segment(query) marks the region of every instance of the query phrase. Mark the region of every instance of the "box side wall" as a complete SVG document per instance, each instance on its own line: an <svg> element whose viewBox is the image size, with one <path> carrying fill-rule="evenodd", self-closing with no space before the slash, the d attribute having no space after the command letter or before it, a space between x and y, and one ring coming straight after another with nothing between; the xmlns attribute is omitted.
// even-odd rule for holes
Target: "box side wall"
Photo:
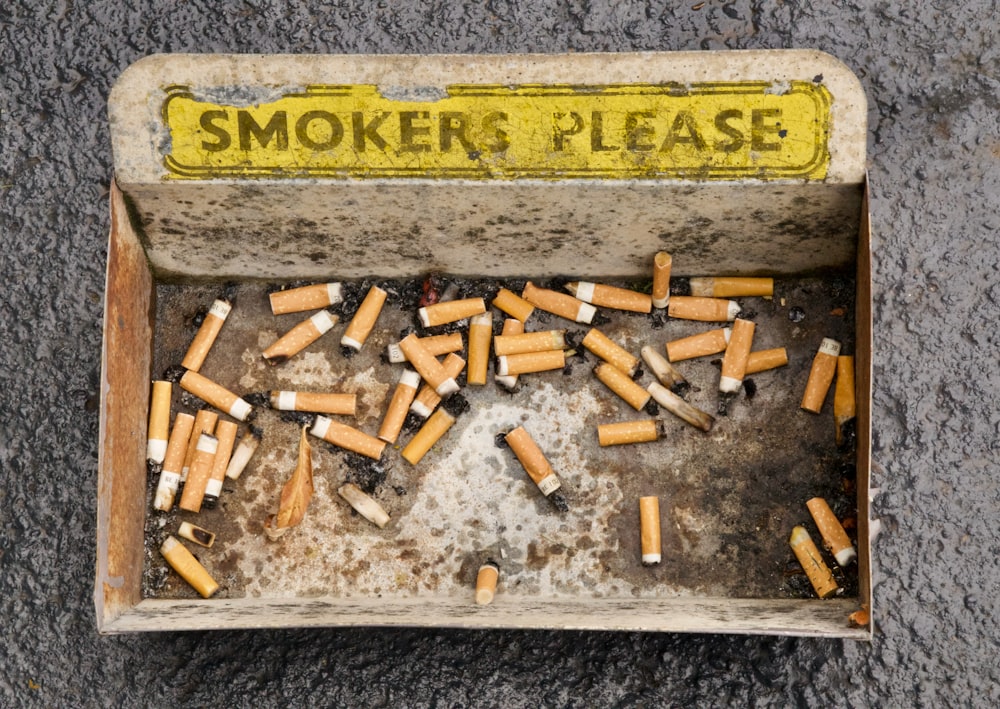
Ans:
<svg viewBox="0 0 1000 709"><path fill-rule="evenodd" d="M870 618L874 618L870 520L871 480L870 473L871 461L873 334L871 248L871 238L868 187L866 182L861 215L858 249L856 309L857 345L856 377L857 403L857 458L858 553L859 601L869 609ZM869 624L868 629L869 635L873 625Z"/></svg>

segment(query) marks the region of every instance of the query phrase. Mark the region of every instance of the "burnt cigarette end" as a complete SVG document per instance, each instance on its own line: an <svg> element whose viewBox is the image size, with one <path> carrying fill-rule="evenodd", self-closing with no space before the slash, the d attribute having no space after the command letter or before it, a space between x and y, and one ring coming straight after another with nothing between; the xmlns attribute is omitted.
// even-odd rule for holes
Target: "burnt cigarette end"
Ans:
<svg viewBox="0 0 1000 709"><path fill-rule="evenodd" d="M293 423L300 427L305 426L312 427L315 423L316 415L308 412L292 411L284 411L279 414L279 420L288 423Z"/></svg>
<svg viewBox="0 0 1000 709"><path fill-rule="evenodd" d="M599 311L598 311L591 320L589 323L595 327L600 327L607 324L611 322L610 317Z"/></svg>
<svg viewBox="0 0 1000 709"><path fill-rule="evenodd" d="M670 294L678 296L690 296L691 294L690 278L672 278L670 282Z"/></svg>
<svg viewBox="0 0 1000 709"><path fill-rule="evenodd" d="M241 397L248 403L255 407L266 407L270 408L270 397L269 392L252 392Z"/></svg>
<svg viewBox="0 0 1000 709"><path fill-rule="evenodd" d="M753 320L758 314L756 310L748 309L744 308L739 311L736 317L743 320Z"/></svg>
<svg viewBox="0 0 1000 709"><path fill-rule="evenodd" d="M856 445L857 431L857 418L851 418L840 425L840 440L838 443L838 449L842 451L850 451L854 449Z"/></svg>
<svg viewBox="0 0 1000 709"><path fill-rule="evenodd" d="M353 452L346 452L344 456L344 462L349 471L346 481L355 485L367 494L372 495L385 483L388 473L387 468L377 461Z"/></svg>
<svg viewBox="0 0 1000 709"><path fill-rule="evenodd" d="M158 478L158 477L162 470L162 463L158 463L154 461L147 459L147 476Z"/></svg>
<svg viewBox="0 0 1000 709"><path fill-rule="evenodd" d="M659 406L654 399L650 398L643 408L643 411L649 415L656 416L659 412Z"/></svg>
<svg viewBox="0 0 1000 709"><path fill-rule="evenodd" d="M454 394L443 401L442 406L449 414L456 418L470 409L470 405L465 397L460 394Z"/></svg>
<svg viewBox="0 0 1000 709"><path fill-rule="evenodd" d="M744 379L742 385L747 399L752 401L757 391L757 386L753 379Z"/></svg>
<svg viewBox="0 0 1000 709"><path fill-rule="evenodd" d="M289 357L283 354L279 354L272 357L263 357L266 363L271 366L276 366L288 361Z"/></svg>
<svg viewBox="0 0 1000 709"><path fill-rule="evenodd" d="M163 372L163 379L177 384L187 371L183 366L177 365L171 365Z"/></svg>
<svg viewBox="0 0 1000 709"><path fill-rule="evenodd" d="M255 438L260 439L263 437L263 429L254 425L250 425L249 429L251 433Z"/></svg>
<svg viewBox="0 0 1000 709"><path fill-rule="evenodd" d="M637 381L643 377L644 371L641 366L637 366L632 376L633 381Z"/></svg>
<svg viewBox="0 0 1000 709"><path fill-rule="evenodd" d="M355 355L357 351L350 347L345 346L341 346L340 349L341 356L347 359L351 359Z"/></svg>
<svg viewBox="0 0 1000 709"><path fill-rule="evenodd" d="M691 390L691 386L689 382L685 381L676 382L670 389L675 394L684 398ZM721 360L720 365L721 367Z"/></svg>
<svg viewBox="0 0 1000 709"><path fill-rule="evenodd" d="M509 445L506 439L506 435L510 432L508 431L500 431L494 438L494 444L497 448L504 449L509 449Z"/></svg>
<svg viewBox="0 0 1000 709"><path fill-rule="evenodd" d="M728 413L730 405L735 398L735 394L731 393L720 393L717 409L717 414L720 416L728 416Z"/></svg>
<svg viewBox="0 0 1000 709"><path fill-rule="evenodd" d="M569 511L569 506L566 499L561 492L557 491L548 495L547 497L556 508L558 510L565 513Z"/></svg>
<svg viewBox="0 0 1000 709"><path fill-rule="evenodd" d="M805 313L804 309L798 306L794 306L789 309L788 318L791 322L798 323L805 319Z"/></svg>
<svg viewBox="0 0 1000 709"><path fill-rule="evenodd" d="M231 306L235 305L238 292L239 292L239 283L235 281L229 281L224 284L222 292L219 299L224 301Z"/></svg>

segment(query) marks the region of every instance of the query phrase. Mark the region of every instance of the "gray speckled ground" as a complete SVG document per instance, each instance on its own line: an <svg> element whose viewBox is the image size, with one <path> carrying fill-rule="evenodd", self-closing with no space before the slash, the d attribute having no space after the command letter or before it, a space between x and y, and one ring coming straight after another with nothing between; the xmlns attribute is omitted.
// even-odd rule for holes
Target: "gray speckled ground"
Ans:
<svg viewBox="0 0 1000 709"><path fill-rule="evenodd" d="M0 9L0 265L5 285L0 300L0 702L2 706L223 705L597 706L761 704L775 705L994 706L1000 703L999 626L1000 547L997 455L1000 421L996 323L1000 314L998 183L1000 176L1000 77L992 2L832 3L686 2L671 10L641 2L356 3L286 9L284 2L72 2L5 3ZM153 52L467 52L714 49L812 47L834 53L858 74L869 96L876 337L873 480L883 531L875 543L877 627L872 645L813 640L599 633L372 630L196 633L102 638L95 633L93 606L98 375L110 152L104 105L113 80L131 61Z"/></svg>

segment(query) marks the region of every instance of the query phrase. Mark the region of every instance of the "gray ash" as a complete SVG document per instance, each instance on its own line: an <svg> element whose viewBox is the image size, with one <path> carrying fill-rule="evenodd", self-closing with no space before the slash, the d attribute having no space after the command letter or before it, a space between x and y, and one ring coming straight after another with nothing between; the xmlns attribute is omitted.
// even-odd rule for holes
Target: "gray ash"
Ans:
<svg viewBox="0 0 1000 709"><path fill-rule="evenodd" d="M293 423L300 427L305 426L310 428L314 425L316 418L316 413L297 411L282 411L279 415L280 420L287 423Z"/></svg>
<svg viewBox="0 0 1000 709"><path fill-rule="evenodd" d="M788 317L790 321L794 323L798 323L803 321L805 317L805 313L804 309L798 306L794 306L789 309L788 313Z"/></svg>
<svg viewBox="0 0 1000 709"><path fill-rule="evenodd" d="M243 399L253 407L270 407L270 392L252 392L242 396Z"/></svg>
<svg viewBox="0 0 1000 709"><path fill-rule="evenodd" d="M187 371L182 365L171 365L163 372L163 379L177 384Z"/></svg>
<svg viewBox="0 0 1000 709"><path fill-rule="evenodd" d="M469 410L470 406L466 398L460 394L456 393L444 400L442 407L450 414L456 418Z"/></svg>
<svg viewBox="0 0 1000 709"><path fill-rule="evenodd" d="M380 462L352 452L347 452L343 459L348 471L345 481L354 484L367 494L374 495L377 489L384 484L388 474L387 468Z"/></svg>
<svg viewBox="0 0 1000 709"><path fill-rule="evenodd" d="M643 408L644 412L651 416L656 416L659 412L659 407L656 401L651 397L647 402Z"/></svg>
<svg viewBox="0 0 1000 709"><path fill-rule="evenodd" d="M673 384L670 388L671 391L682 398L686 398L687 394L692 391L692 387L690 383L685 380Z"/></svg>
<svg viewBox="0 0 1000 709"><path fill-rule="evenodd" d="M757 317L758 313L756 310L746 308L742 308L737 314L737 318L744 320L753 320Z"/></svg>
<svg viewBox="0 0 1000 709"><path fill-rule="evenodd" d="M403 431L408 434L414 433L422 426L426 419L411 411L407 413L407 414L404 420L403 427Z"/></svg>
<svg viewBox="0 0 1000 709"><path fill-rule="evenodd" d="M717 412L718 416L728 416L728 413L730 405L735 399L735 395L728 393L720 393L717 408Z"/></svg>
<svg viewBox="0 0 1000 709"><path fill-rule="evenodd" d="M569 507L568 502L563 494L559 491L555 491L548 496L549 500L557 510L564 513L569 511Z"/></svg>
<svg viewBox="0 0 1000 709"><path fill-rule="evenodd" d="M748 400L752 400L757 392L757 386L754 380L750 379L745 379L743 382L743 388L745 395Z"/></svg>
<svg viewBox="0 0 1000 709"><path fill-rule="evenodd" d="M494 444L497 448L504 449L509 449L509 445L506 439L506 435L510 432L508 431L501 431L495 435L494 440Z"/></svg>
<svg viewBox="0 0 1000 709"><path fill-rule="evenodd" d="M691 294L690 278L672 278L670 281L670 294L680 296L690 296Z"/></svg>
<svg viewBox="0 0 1000 709"><path fill-rule="evenodd" d="M666 309L654 308L648 316L650 329L657 330L664 328L667 322Z"/></svg>

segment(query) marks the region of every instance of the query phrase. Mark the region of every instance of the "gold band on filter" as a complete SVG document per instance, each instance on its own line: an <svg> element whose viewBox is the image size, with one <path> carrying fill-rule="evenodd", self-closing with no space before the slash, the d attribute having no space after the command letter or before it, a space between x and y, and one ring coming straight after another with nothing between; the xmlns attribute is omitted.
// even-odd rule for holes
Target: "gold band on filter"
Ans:
<svg viewBox="0 0 1000 709"><path fill-rule="evenodd" d="M856 416L855 379L854 357L849 355L839 355L837 359L836 384L834 398L835 438L839 446L843 440L843 426Z"/></svg>
<svg viewBox="0 0 1000 709"><path fill-rule="evenodd" d="M585 302L607 308L633 312L648 313L652 311L652 301L649 295L628 289L585 281L566 283L566 289L575 297Z"/></svg>
<svg viewBox="0 0 1000 709"><path fill-rule="evenodd" d="M764 350L760 350L750 353L747 361L745 374L748 375L770 370L775 368L787 365L788 361L787 350L783 347Z"/></svg>
<svg viewBox="0 0 1000 709"><path fill-rule="evenodd" d="M548 289L540 288L528 281L522 293L522 297L537 308L572 321L589 324L596 313L595 307L572 296Z"/></svg>
<svg viewBox="0 0 1000 709"><path fill-rule="evenodd" d="M152 385L149 419L147 433L147 459L157 463L163 463L169 438L170 412L172 389L172 383L168 381L154 381Z"/></svg>
<svg viewBox="0 0 1000 709"><path fill-rule="evenodd" d="M774 279L769 277L698 277L690 279L691 296L723 298L744 297L769 297L773 296Z"/></svg>
<svg viewBox="0 0 1000 709"><path fill-rule="evenodd" d="M230 302L217 298L213 303L188 349L181 364L184 368L193 371L199 371L231 310Z"/></svg>
<svg viewBox="0 0 1000 709"><path fill-rule="evenodd" d="M154 495L153 508L165 512L172 509L180 481L188 445L195 422L195 417L182 412L176 415L164 459L157 487Z"/></svg>
<svg viewBox="0 0 1000 709"><path fill-rule="evenodd" d="M404 424L408 410L416 395L420 380L419 376L414 370L406 369L401 375L388 406L377 436L378 438L391 444L395 443Z"/></svg>
<svg viewBox="0 0 1000 709"><path fill-rule="evenodd" d="M526 472L546 497L560 488L560 483L550 464L537 444L522 425L505 434L505 439Z"/></svg>
<svg viewBox="0 0 1000 709"><path fill-rule="evenodd" d="M478 605L487 605L491 603L495 596L499 575L499 569L495 564L487 563L480 567L477 574L475 594L475 600Z"/></svg>
<svg viewBox="0 0 1000 709"><path fill-rule="evenodd" d="M205 495L204 504L211 507L221 494L223 484L234 447L238 430L237 424L223 420L216 425L215 434L218 442L209 479L205 489Z"/></svg>
<svg viewBox="0 0 1000 709"><path fill-rule="evenodd" d="M356 416L356 394L327 392L277 391L270 391L270 402L273 409L285 411L299 411L337 415Z"/></svg>
<svg viewBox="0 0 1000 709"><path fill-rule="evenodd" d="M670 362L676 362L699 357L717 354L725 351L731 336L731 328L718 328L712 330L672 341L666 343L667 356Z"/></svg>
<svg viewBox="0 0 1000 709"><path fill-rule="evenodd" d="M732 333L722 362L720 382L720 391L724 393L734 393L740 390L745 374L747 361L750 353L756 324L751 321L736 318L732 327Z"/></svg>
<svg viewBox="0 0 1000 709"><path fill-rule="evenodd" d="M503 333L495 338L493 345L495 356L502 356L535 352L539 352L566 349L565 330L547 330L526 333L510 334Z"/></svg>
<svg viewBox="0 0 1000 709"><path fill-rule="evenodd" d="M661 251L654 256L652 287L651 299L653 307L660 308L667 307L670 297L670 279L672 263L672 257L669 253Z"/></svg>
<svg viewBox="0 0 1000 709"><path fill-rule="evenodd" d="M618 445L656 441L659 436L658 424L653 418L648 420L619 422L597 425L599 445L603 447Z"/></svg>
<svg viewBox="0 0 1000 709"><path fill-rule="evenodd" d="M493 328L492 321L492 313L484 312L473 317L470 322L469 329L469 341L467 383L471 385L486 385Z"/></svg>
<svg viewBox="0 0 1000 709"><path fill-rule="evenodd" d="M641 553L641 560L643 565L653 565L658 564L662 561L661 532L658 497L654 496L639 497Z"/></svg>
<svg viewBox="0 0 1000 709"><path fill-rule="evenodd" d="M341 448L355 452L375 460L379 460L386 446L386 442L356 429L323 416L318 416L309 433Z"/></svg>
<svg viewBox="0 0 1000 709"><path fill-rule="evenodd" d="M838 587L830 570L822 559L819 551L804 527L796 526L792 531L789 541L790 546L810 581L815 591L820 598L829 598L837 592Z"/></svg>
<svg viewBox="0 0 1000 709"><path fill-rule="evenodd" d="M413 402L410 406L410 410L422 418L427 418L438 405L442 398L430 383L425 382L420 388ZM450 353L444 360L441 365L449 378L455 379L460 375L466 364L465 360L456 354Z"/></svg>
<svg viewBox="0 0 1000 709"><path fill-rule="evenodd" d="M674 318L707 322L722 322L734 320L740 311L739 304L732 300L689 296L672 296L668 305L668 315Z"/></svg>
<svg viewBox="0 0 1000 709"><path fill-rule="evenodd" d="M534 307L531 303L506 288L501 288L492 302L492 305L513 318L518 320L522 323L526 321L533 311Z"/></svg>
<svg viewBox="0 0 1000 709"><path fill-rule="evenodd" d="M617 344L596 328L591 328L581 342L583 346L599 358L621 370L631 377L635 372L639 363L639 359Z"/></svg>
<svg viewBox="0 0 1000 709"><path fill-rule="evenodd" d="M219 410L241 421L246 421L252 412L252 408L250 404L221 385L195 372L188 371L180 379L180 387Z"/></svg>
<svg viewBox="0 0 1000 709"><path fill-rule="evenodd" d="M450 413L443 408L439 408L432 414L401 452L401 456L413 465L417 464L437 441L449 430L456 420Z"/></svg>
<svg viewBox="0 0 1000 709"><path fill-rule="evenodd" d="M835 375L840 348L840 343L830 338L824 338L814 358L801 404L801 408L817 414L821 411L824 402Z"/></svg>
<svg viewBox="0 0 1000 709"><path fill-rule="evenodd" d="M387 298L387 292L377 286L372 285L345 331L341 340L342 345L359 351L372 331Z"/></svg>
<svg viewBox="0 0 1000 709"><path fill-rule="evenodd" d="M194 421L193 430L191 431L182 469L182 481L186 479L187 473L195 454L198 443L202 434L213 434L218 420L218 414L208 409L202 409L197 412Z"/></svg>
<svg viewBox="0 0 1000 709"><path fill-rule="evenodd" d="M186 480L179 505L180 509L193 512L199 512L211 474L218 445L218 439L208 434L201 434L199 438Z"/></svg>
<svg viewBox="0 0 1000 709"><path fill-rule="evenodd" d="M310 345L331 329L339 321L339 316L322 310L296 325L263 351L262 356L268 364L275 365L284 362Z"/></svg>
<svg viewBox="0 0 1000 709"><path fill-rule="evenodd" d="M431 385L439 396L444 397L457 392L459 388L454 378L448 376L447 372L441 363L423 347L419 337L412 333L399 342L400 347L413 367L427 383Z"/></svg>
<svg viewBox="0 0 1000 709"><path fill-rule="evenodd" d="M651 394L634 381L626 374L616 367L607 363L601 363L594 367L594 372L598 379L633 408L640 411L650 400Z"/></svg>
<svg viewBox="0 0 1000 709"><path fill-rule="evenodd" d="M335 282L322 283L273 292L269 296L270 305L273 314L277 315L321 309L338 304L343 300L341 283Z"/></svg>
<svg viewBox="0 0 1000 709"><path fill-rule="evenodd" d="M839 566L846 567L852 560L856 558L857 554L844 528L829 506L825 499L818 496L807 501L806 505L817 527L826 546L834 556Z"/></svg>
<svg viewBox="0 0 1000 709"><path fill-rule="evenodd" d="M516 318L505 318L500 336L506 337L523 333L524 327L524 323ZM518 375L501 375L495 372L494 375L494 380L509 390L513 390L516 386L518 379ZM496 347L496 343L499 338L494 338L494 350Z"/></svg>
<svg viewBox="0 0 1000 709"><path fill-rule="evenodd" d="M497 373L502 376L510 376L561 369L565 367L567 354L565 350L551 350L540 352L530 352L519 354L499 356L497 363Z"/></svg>
<svg viewBox="0 0 1000 709"><path fill-rule="evenodd" d="M168 536L160 548L160 552L171 568L189 584L204 598L209 598L218 590L219 586L202 564L174 536Z"/></svg>
<svg viewBox="0 0 1000 709"><path fill-rule="evenodd" d="M433 327L458 321L475 316L486 312L486 307L484 299L480 297L470 298L440 302L419 308L418 315L424 327Z"/></svg>

